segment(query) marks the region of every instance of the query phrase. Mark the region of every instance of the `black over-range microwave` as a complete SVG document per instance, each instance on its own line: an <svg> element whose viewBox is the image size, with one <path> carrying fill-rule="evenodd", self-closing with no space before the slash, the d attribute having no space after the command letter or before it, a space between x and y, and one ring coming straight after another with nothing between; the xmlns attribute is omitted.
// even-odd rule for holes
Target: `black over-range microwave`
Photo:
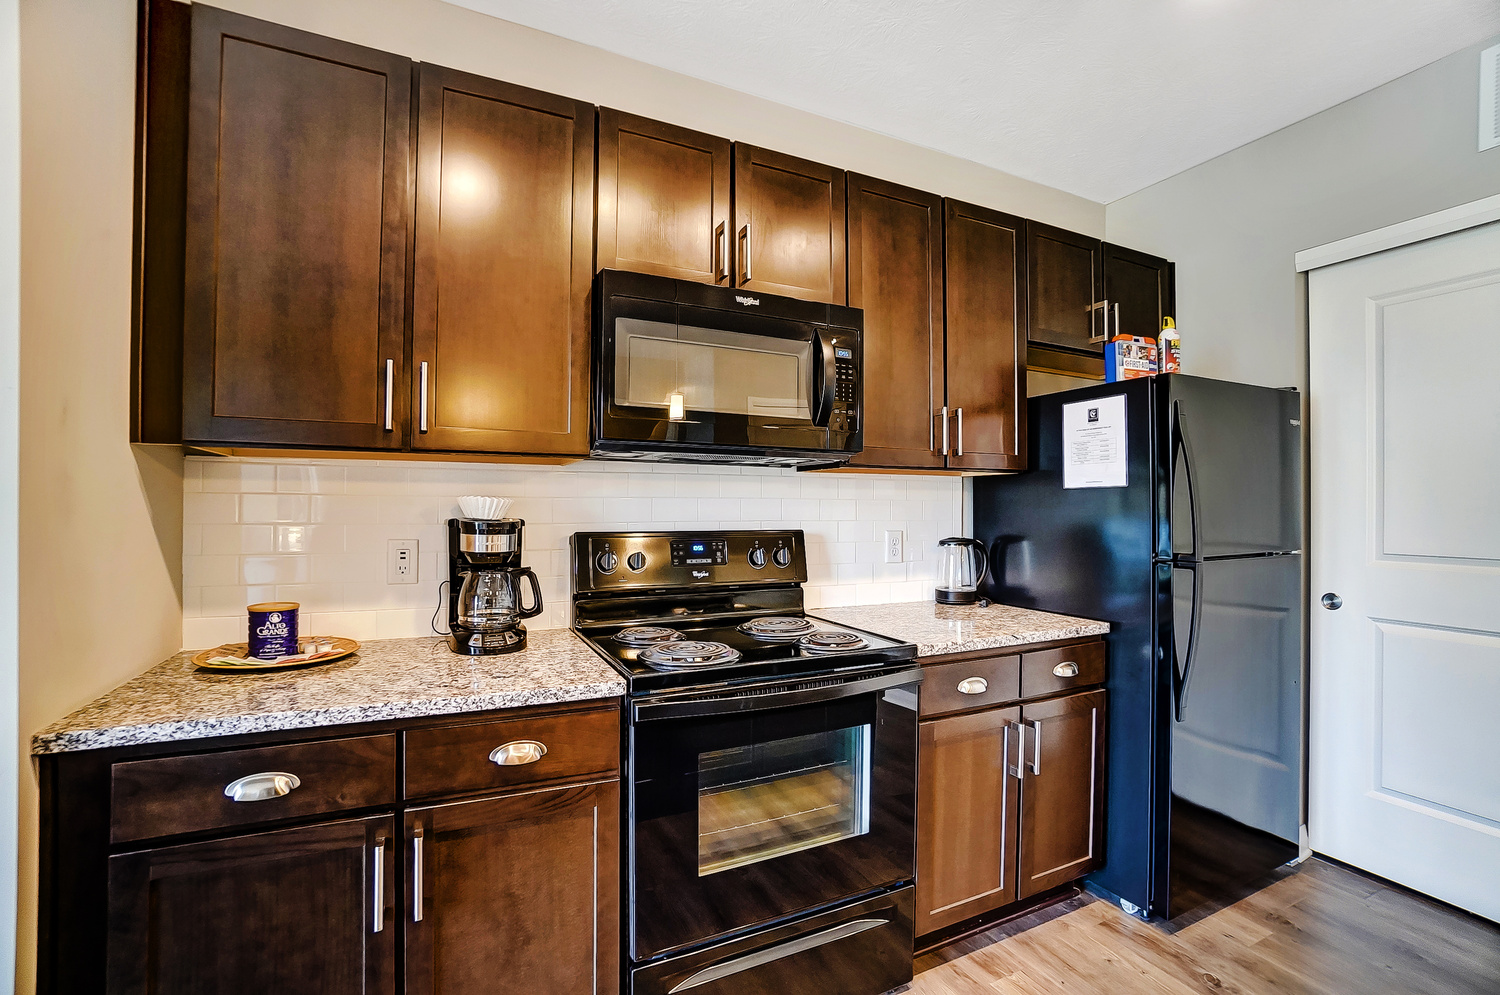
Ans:
<svg viewBox="0 0 1500 995"><path fill-rule="evenodd" d="M707 462L799 466L835 465L862 451L862 310L608 269L598 275L594 289L592 451L593 456L671 462Z"/></svg>

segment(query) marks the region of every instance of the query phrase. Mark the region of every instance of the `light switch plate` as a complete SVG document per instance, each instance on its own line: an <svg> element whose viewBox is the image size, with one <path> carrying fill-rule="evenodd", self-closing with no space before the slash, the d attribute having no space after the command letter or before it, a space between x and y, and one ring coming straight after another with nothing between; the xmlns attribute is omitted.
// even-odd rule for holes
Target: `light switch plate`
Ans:
<svg viewBox="0 0 1500 995"><path fill-rule="evenodd" d="M418 562L419 542L415 540L403 540L393 539L388 541L387 578L388 584L416 584L418 580Z"/></svg>
<svg viewBox="0 0 1500 995"><path fill-rule="evenodd" d="M897 563L902 562L904 554L904 534L902 530L886 530L884 534L884 563Z"/></svg>

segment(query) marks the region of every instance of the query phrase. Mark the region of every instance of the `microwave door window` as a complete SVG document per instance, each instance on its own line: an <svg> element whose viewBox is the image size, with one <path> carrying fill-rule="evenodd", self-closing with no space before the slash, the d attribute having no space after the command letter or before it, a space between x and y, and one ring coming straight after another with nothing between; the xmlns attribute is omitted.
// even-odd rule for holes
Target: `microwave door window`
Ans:
<svg viewBox="0 0 1500 995"><path fill-rule="evenodd" d="M811 420L809 389L812 349L811 342L621 317L616 324L614 404L618 407L670 410L674 393L681 395L686 420L692 421L694 413L737 416L756 422L805 423Z"/></svg>

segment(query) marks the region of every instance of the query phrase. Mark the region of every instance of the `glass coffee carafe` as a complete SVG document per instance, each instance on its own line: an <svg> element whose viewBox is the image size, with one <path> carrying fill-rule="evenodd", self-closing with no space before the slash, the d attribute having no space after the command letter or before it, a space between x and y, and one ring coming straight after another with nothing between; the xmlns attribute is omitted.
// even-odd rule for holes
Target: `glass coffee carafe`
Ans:
<svg viewBox="0 0 1500 995"><path fill-rule="evenodd" d="M473 568L465 574L458 601L458 620L461 625L476 632L485 634L502 633L515 628L522 619L536 616L542 611L542 600L537 577L529 566L509 568ZM523 576L529 583L532 597L530 606L522 604L520 580Z"/></svg>
<svg viewBox="0 0 1500 995"><path fill-rule="evenodd" d="M940 540L935 599L939 604L973 604L979 600L978 588L987 573L987 557L984 545L975 539L963 537L951 537Z"/></svg>

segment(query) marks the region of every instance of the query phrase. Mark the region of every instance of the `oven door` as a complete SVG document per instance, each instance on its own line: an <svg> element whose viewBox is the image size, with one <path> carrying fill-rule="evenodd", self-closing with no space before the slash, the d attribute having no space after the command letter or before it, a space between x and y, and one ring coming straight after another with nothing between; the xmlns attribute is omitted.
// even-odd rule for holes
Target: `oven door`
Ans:
<svg viewBox="0 0 1500 995"><path fill-rule="evenodd" d="M677 695L635 702L631 736L630 936L632 959L642 960L910 880L914 874L914 821L918 667L895 672L816 681L810 686L766 685L713 697Z"/></svg>
<svg viewBox="0 0 1500 995"><path fill-rule="evenodd" d="M822 452L849 444L844 432L829 433L836 400L838 349L847 353L858 348L858 332L789 319L622 297L608 300L600 320L595 400L600 440L607 443L672 444L738 448L763 452L781 450Z"/></svg>

